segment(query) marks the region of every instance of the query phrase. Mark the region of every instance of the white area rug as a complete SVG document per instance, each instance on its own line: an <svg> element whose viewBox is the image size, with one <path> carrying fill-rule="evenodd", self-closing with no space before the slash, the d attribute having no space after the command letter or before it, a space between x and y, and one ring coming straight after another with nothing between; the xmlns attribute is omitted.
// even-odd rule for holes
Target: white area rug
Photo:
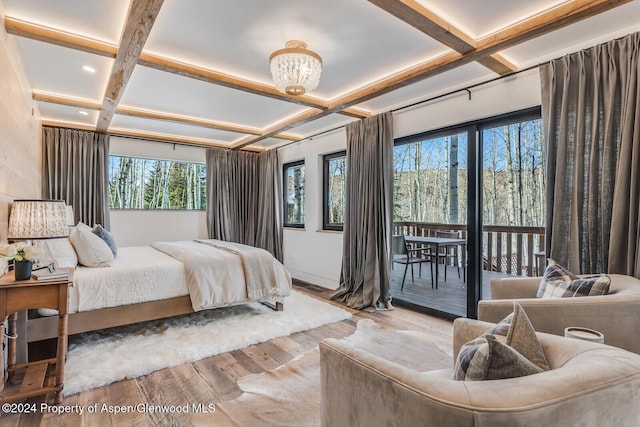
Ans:
<svg viewBox="0 0 640 427"><path fill-rule="evenodd" d="M134 378L161 369L195 361L215 355L349 318L351 314L345 310L292 290L291 295L285 299L283 312L277 312L261 304L251 304L205 311L190 315L116 328L112 330L87 333L70 342L66 365L64 395L70 395L102 386L127 378Z"/></svg>

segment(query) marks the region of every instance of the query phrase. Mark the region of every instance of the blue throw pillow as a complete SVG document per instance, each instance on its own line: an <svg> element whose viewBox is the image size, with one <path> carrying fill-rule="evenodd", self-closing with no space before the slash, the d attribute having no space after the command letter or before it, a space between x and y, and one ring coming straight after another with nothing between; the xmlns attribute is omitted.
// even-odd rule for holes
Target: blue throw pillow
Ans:
<svg viewBox="0 0 640 427"><path fill-rule="evenodd" d="M110 233L99 224L98 224L93 228L92 232L102 239L109 247L115 258L117 255L118 250L116 242L112 234Z"/></svg>

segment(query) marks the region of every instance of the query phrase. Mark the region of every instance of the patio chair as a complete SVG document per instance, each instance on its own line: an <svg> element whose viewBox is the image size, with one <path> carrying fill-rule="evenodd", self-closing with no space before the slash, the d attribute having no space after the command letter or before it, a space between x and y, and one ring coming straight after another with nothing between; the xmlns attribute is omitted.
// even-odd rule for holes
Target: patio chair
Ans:
<svg viewBox="0 0 640 427"><path fill-rule="evenodd" d="M419 264L419 277L421 277L421 269L422 263L429 262L431 267L431 280L432 288L434 287L433 270L433 262L434 258L432 254L430 254L426 248L412 248L406 241L404 235L394 235L392 243L393 255L393 263L403 264L405 267L401 287L401 292L403 289L409 265L411 265L412 283L415 281L413 265Z"/></svg>
<svg viewBox="0 0 640 427"><path fill-rule="evenodd" d="M439 253L437 254L438 258L438 263L442 258L444 266L444 280L446 283L447 275L447 263L452 260L458 271L458 277L461 278L460 271L459 244L453 244L451 245L447 245L441 246ZM445 238L460 239L460 232L454 231L436 231L435 237L440 238ZM466 279L466 270L465 273L463 281Z"/></svg>

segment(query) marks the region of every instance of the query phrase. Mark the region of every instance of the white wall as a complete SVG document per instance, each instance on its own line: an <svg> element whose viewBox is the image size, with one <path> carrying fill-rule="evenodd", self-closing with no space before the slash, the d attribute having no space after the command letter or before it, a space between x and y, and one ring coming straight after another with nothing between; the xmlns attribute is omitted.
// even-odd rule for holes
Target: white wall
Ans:
<svg viewBox="0 0 640 427"><path fill-rule="evenodd" d="M166 241L189 240L200 238L207 238L206 217L205 211L168 210L153 211L149 210L110 210L111 231L119 246L136 246L147 245L156 241ZM114 136L110 140L110 155L117 155L172 160L178 160L204 163L206 159L206 152L205 148L173 144L162 143Z"/></svg>
<svg viewBox="0 0 640 427"><path fill-rule="evenodd" d="M27 198L41 198L42 155L40 116L37 107L31 98L31 92L22 63L13 40L9 39L4 27L0 25L0 215L0 242L6 242L7 236L9 206L14 199ZM0 23L4 18L2 8L0 4ZM4 265L0 265L0 275L4 270Z"/></svg>
<svg viewBox="0 0 640 427"><path fill-rule="evenodd" d="M342 233L322 231L322 155L346 149L345 130L341 129L332 133L280 148L280 156L283 163L304 159L306 174L305 229L285 229L283 238L284 248L284 263L295 278L329 288L334 289L339 285L342 254ZM538 71L534 69L514 76L499 80L472 90L472 99L468 100L468 94L464 92L394 113L394 137L398 138L444 127L540 105L540 87Z"/></svg>

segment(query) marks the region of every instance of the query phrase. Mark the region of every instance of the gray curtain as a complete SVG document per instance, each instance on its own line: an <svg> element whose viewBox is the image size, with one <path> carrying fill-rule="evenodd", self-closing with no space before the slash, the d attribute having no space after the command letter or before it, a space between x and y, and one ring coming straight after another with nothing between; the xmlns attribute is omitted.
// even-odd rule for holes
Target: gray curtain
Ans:
<svg viewBox="0 0 640 427"><path fill-rule="evenodd" d="M282 229L278 206L279 197L278 172L278 150L271 150L261 153L211 148L207 150L207 219L210 238L245 244L262 248L269 251L282 262Z"/></svg>
<svg viewBox="0 0 640 427"><path fill-rule="evenodd" d="M100 224L106 229L110 228L108 198L109 193L108 180L109 144L109 136L105 134L82 130L58 128L43 126L43 197L50 199L61 199L73 207L75 220L84 222L89 225Z"/></svg>
<svg viewBox="0 0 640 427"><path fill-rule="evenodd" d="M588 273L607 272L640 276L640 197L640 46L640 32L541 65L542 109L547 147L547 255L576 272Z"/></svg>
<svg viewBox="0 0 640 427"><path fill-rule="evenodd" d="M390 112L349 124L346 128L347 146L346 201L343 240L343 256L340 286L330 297L346 302L348 306L360 309L371 309L389 306L391 299L389 285L389 259L392 225L393 189L393 118Z"/></svg>

